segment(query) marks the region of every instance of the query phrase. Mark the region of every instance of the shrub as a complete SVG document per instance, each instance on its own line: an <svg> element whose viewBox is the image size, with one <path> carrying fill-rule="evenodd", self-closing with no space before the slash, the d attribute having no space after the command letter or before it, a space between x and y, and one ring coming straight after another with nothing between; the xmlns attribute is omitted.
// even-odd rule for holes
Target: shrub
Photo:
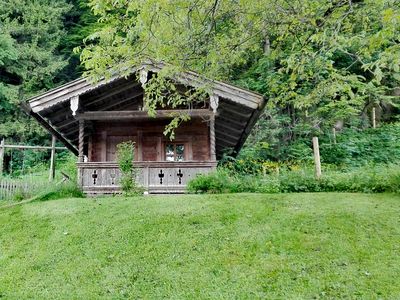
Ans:
<svg viewBox="0 0 400 300"><path fill-rule="evenodd" d="M317 180L312 169L306 168L299 170L285 170L279 173L271 174L264 176L257 175L249 176L244 176L240 175L232 176L225 170L218 170L207 175L202 175L196 178L189 183L188 188L188 192L219 193L225 192L227 193L248 192L271 193L315 192L363 192L370 193L391 192L400 193L400 165L380 165L378 166L368 166L345 172L330 170L324 172L322 178Z"/></svg>
<svg viewBox="0 0 400 300"><path fill-rule="evenodd" d="M342 131L337 135L337 143L333 144L327 136L322 136L320 145L321 159L325 163L355 167L362 166L371 163L382 164L389 163L400 160L400 123L393 124L386 124L374 129L370 128L362 131L349 128Z"/></svg>
<svg viewBox="0 0 400 300"><path fill-rule="evenodd" d="M28 197L27 196L23 189L19 189L16 193L13 194L12 199L13 201L17 201L18 202L23 200Z"/></svg>
<svg viewBox="0 0 400 300"><path fill-rule="evenodd" d="M123 191L125 195L137 195L143 193L143 189L139 187L136 182L137 174L138 174L137 170L134 166L134 158L135 144L131 141L127 141L129 142L124 142L117 145L117 159L120 171L121 171L121 176L120 183Z"/></svg>
<svg viewBox="0 0 400 300"><path fill-rule="evenodd" d="M344 168L361 167L372 163L377 164L387 164L396 161L400 161L400 123L384 124L376 129L371 128L363 130L347 128L337 132L337 143L333 143L332 133L323 134L319 136L321 160L323 164ZM231 174L252 175L261 175L267 173L273 173L275 168L284 169L299 165L309 165L313 163L313 158L311 137L297 137L297 139L287 144L280 144L273 147L266 143L261 142L252 144L247 144L239 154L235 157L225 155L219 165L231 171ZM277 153L274 157L273 153Z"/></svg>
<svg viewBox="0 0 400 300"><path fill-rule="evenodd" d="M62 155L58 161L57 160L58 165L56 165L58 170L63 172L69 176L71 181L75 182L77 181L77 177L78 171L76 161L76 156L71 153L69 153L65 155Z"/></svg>
<svg viewBox="0 0 400 300"><path fill-rule="evenodd" d="M198 175L196 179L192 180L188 183L187 189L192 192L197 193L217 193L230 192L232 189L230 182L231 180L227 172L221 169L217 172L213 172L208 174L202 175Z"/></svg>

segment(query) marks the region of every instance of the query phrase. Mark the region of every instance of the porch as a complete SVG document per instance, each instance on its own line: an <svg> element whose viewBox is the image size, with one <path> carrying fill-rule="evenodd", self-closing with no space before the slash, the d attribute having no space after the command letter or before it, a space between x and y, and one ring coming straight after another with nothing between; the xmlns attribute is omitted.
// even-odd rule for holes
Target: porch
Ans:
<svg viewBox="0 0 400 300"><path fill-rule="evenodd" d="M195 161L173 162L166 161L162 162L158 161L136 161L135 166L138 170L137 183L144 187L149 193L184 193L188 182L199 174L206 174L216 168L217 162L205 161ZM79 180L83 190L87 195L106 194L121 193L121 189L119 182L121 175L117 162L78 162Z"/></svg>

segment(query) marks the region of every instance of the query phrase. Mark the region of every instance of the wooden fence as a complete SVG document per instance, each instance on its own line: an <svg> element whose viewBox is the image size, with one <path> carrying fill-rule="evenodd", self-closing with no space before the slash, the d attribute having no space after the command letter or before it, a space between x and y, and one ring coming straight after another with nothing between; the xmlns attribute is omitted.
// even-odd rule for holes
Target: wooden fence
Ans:
<svg viewBox="0 0 400 300"><path fill-rule="evenodd" d="M0 178L0 200L19 200L19 198L28 198L33 196L42 189L46 188L50 184L45 180L39 180L33 177L29 178L29 177L23 180L19 180L6 178Z"/></svg>
<svg viewBox="0 0 400 300"><path fill-rule="evenodd" d="M34 150L50 150L51 152L50 165L49 177L49 181L50 181L54 180L55 176L55 158L56 150L67 150L67 148L65 147L56 147L56 140L55 136L52 136L52 143L51 147L47 146L42 146L20 145L6 145L5 143L5 139L3 138L0 142L0 176L3 174L4 162L5 149L21 150L22 151L29 149Z"/></svg>

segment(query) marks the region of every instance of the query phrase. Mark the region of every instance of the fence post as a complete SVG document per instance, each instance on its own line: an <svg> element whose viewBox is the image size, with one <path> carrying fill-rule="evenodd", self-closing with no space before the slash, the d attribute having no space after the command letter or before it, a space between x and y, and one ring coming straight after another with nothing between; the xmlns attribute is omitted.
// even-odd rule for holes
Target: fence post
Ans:
<svg viewBox="0 0 400 300"><path fill-rule="evenodd" d="M0 143L0 178L3 174L4 158L5 149L4 144L5 146L5 142L4 138L3 138Z"/></svg>
<svg viewBox="0 0 400 300"><path fill-rule="evenodd" d="M376 128L376 109L374 106L372 109L372 122L373 128Z"/></svg>
<svg viewBox="0 0 400 300"><path fill-rule="evenodd" d="M321 178L322 173L321 168L320 155L319 148L319 144L318 137L313 137L312 141L313 143L314 158L315 164L316 178L319 179Z"/></svg>
<svg viewBox="0 0 400 300"><path fill-rule="evenodd" d="M53 134L52 138L51 153L50 164L49 177L49 181L50 181L54 180L55 176L55 157L56 151L55 146L56 142L56 138Z"/></svg>

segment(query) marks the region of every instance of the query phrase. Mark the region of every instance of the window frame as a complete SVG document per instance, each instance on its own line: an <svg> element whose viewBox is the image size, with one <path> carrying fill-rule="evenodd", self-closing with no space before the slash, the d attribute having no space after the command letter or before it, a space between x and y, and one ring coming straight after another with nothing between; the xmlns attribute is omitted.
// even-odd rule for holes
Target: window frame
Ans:
<svg viewBox="0 0 400 300"><path fill-rule="evenodd" d="M163 152L163 160L168 162L175 163L185 162L188 161L188 144L187 142L173 141L167 141L164 143ZM168 161L167 158L167 146L170 145L174 145L174 160L172 161ZM184 149L183 150L183 161L180 161L176 160L177 155L176 150L177 145L183 145Z"/></svg>

